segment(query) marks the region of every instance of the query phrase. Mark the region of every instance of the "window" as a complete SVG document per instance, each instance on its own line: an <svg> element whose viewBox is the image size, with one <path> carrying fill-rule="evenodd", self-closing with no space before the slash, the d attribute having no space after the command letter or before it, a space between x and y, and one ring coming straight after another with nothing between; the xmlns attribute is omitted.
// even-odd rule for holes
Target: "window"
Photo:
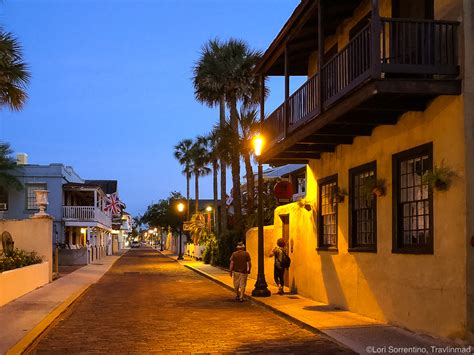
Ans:
<svg viewBox="0 0 474 355"><path fill-rule="evenodd" d="M46 190L48 185L44 184L27 184L26 187L26 209L29 210L34 210L39 209L38 205L36 203L36 196L34 191L37 190Z"/></svg>
<svg viewBox="0 0 474 355"><path fill-rule="evenodd" d="M349 200L349 235L350 233L349 246L352 251L376 251L376 199L372 193L372 188L376 180L376 162L372 162L349 170L350 191Z"/></svg>
<svg viewBox="0 0 474 355"><path fill-rule="evenodd" d="M319 190L318 203L319 207L318 218L318 230L319 240L318 247L324 249L337 249L337 203L334 198L337 188L337 174L318 181Z"/></svg>
<svg viewBox="0 0 474 355"><path fill-rule="evenodd" d="M8 209L8 193L6 188L2 187L0 187L0 211L7 211Z"/></svg>
<svg viewBox="0 0 474 355"><path fill-rule="evenodd" d="M422 179L423 174L427 171L432 169L432 142L395 155L393 157L393 198L394 214L393 251L404 253L424 253L428 254L433 253L433 201L431 188Z"/></svg>

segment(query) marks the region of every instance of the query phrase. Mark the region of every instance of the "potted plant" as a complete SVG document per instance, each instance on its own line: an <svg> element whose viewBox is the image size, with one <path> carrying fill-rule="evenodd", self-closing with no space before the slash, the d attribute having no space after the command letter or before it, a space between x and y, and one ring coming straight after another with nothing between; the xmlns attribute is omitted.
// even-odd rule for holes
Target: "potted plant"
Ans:
<svg viewBox="0 0 474 355"><path fill-rule="evenodd" d="M439 167L435 165L433 169L425 172L422 177L422 181L427 184L431 187L439 191L444 191L448 189L453 179L456 175L456 173L447 167L442 165Z"/></svg>
<svg viewBox="0 0 474 355"><path fill-rule="evenodd" d="M385 179L374 179L373 178L372 183L370 186L371 194L374 196L378 197L385 196L386 192L386 183Z"/></svg>
<svg viewBox="0 0 474 355"><path fill-rule="evenodd" d="M332 204L336 204L344 202L344 198L348 195L347 191L344 189L339 188L339 186L338 186L333 189L331 194L329 197L329 202Z"/></svg>

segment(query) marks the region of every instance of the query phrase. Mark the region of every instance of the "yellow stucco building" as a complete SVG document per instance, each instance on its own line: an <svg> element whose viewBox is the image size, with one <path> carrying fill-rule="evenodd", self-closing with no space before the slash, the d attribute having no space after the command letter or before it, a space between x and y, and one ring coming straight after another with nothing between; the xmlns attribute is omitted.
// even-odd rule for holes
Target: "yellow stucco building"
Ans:
<svg viewBox="0 0 474 355"><path fill-rule="evenodd" d="M265 118L263 125L268 144L261 158L262 162L271 164L306 163L306 199L278 207L275 211L275 225L265 227L265 268L267 282L273 282L272 260L267 256L279 237L287 239L292 263L287 276L290 288L302 295L396 325L442 337L474 340L474 115L474 2L469 0L365 0L329 1L302 0L266 52L256 70L260 75L285 75L285 102ZM309 80L293 93L288 92L291 75L307 75ZM256 261L256 229L247 232L247 246ZM448 187L437 183L447 175Z"/></svg>

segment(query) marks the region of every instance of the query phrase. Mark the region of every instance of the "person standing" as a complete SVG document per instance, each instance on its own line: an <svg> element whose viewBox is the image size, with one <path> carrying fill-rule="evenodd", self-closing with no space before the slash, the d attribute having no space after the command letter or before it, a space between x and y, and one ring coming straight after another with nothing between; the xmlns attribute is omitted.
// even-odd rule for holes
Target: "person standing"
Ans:
<svg viewBox="0 0 474 355"><path fill-rule="evenodd" d="M284 276L285 268L290 267L285 262L288 257L284 249L286 244L283 238L279 238L277 241L277 246L271 251L270 257L274 257L274 275L275 283L279 286L278 294L283 295L284 293Z"/></svg>
<svg viewBox="0 0 474 355"><path fill-rule="evenodd" d="M251 260L250 255L245 249L245 243L239 242L236 248L237 250L231 255L230 262L230 275L233 279L234 288L236 293L236 299L243 303L248 274L250 274L251 268Z"/></svg>

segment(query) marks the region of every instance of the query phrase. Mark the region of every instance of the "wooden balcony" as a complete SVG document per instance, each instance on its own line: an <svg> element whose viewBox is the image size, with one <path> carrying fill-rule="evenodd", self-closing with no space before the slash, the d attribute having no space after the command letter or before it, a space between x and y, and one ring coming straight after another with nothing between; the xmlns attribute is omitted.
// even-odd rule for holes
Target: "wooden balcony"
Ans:
<svg viewBox="0 0 474 355"><path fill-rule="evenodd" d="M276 164L305 163L310 159L318 159L322 152L333 152L338 144L351 144L355 136L370 136L375 126L396 124L399 117L407 111L424 111L430 100L440 95L459 95L461 91L461 83L458 77L459 73L457 39L458 22L449 21L385 18L375 18L366 26L341 50L321 67L320 72L312 77L290 96L287 100L265 119L263 126L264 133L268 138L267 150L262 155L262 162Z"/></svg>
<svg viewBox="0 0 474 355"><path fill-rule="evenodd" d="M99 223L108 228L111 228L112 222L112 218L110 214L103 211L96 207L92 206L63 206L63 219L70 222L89 223Z"/></svg>

